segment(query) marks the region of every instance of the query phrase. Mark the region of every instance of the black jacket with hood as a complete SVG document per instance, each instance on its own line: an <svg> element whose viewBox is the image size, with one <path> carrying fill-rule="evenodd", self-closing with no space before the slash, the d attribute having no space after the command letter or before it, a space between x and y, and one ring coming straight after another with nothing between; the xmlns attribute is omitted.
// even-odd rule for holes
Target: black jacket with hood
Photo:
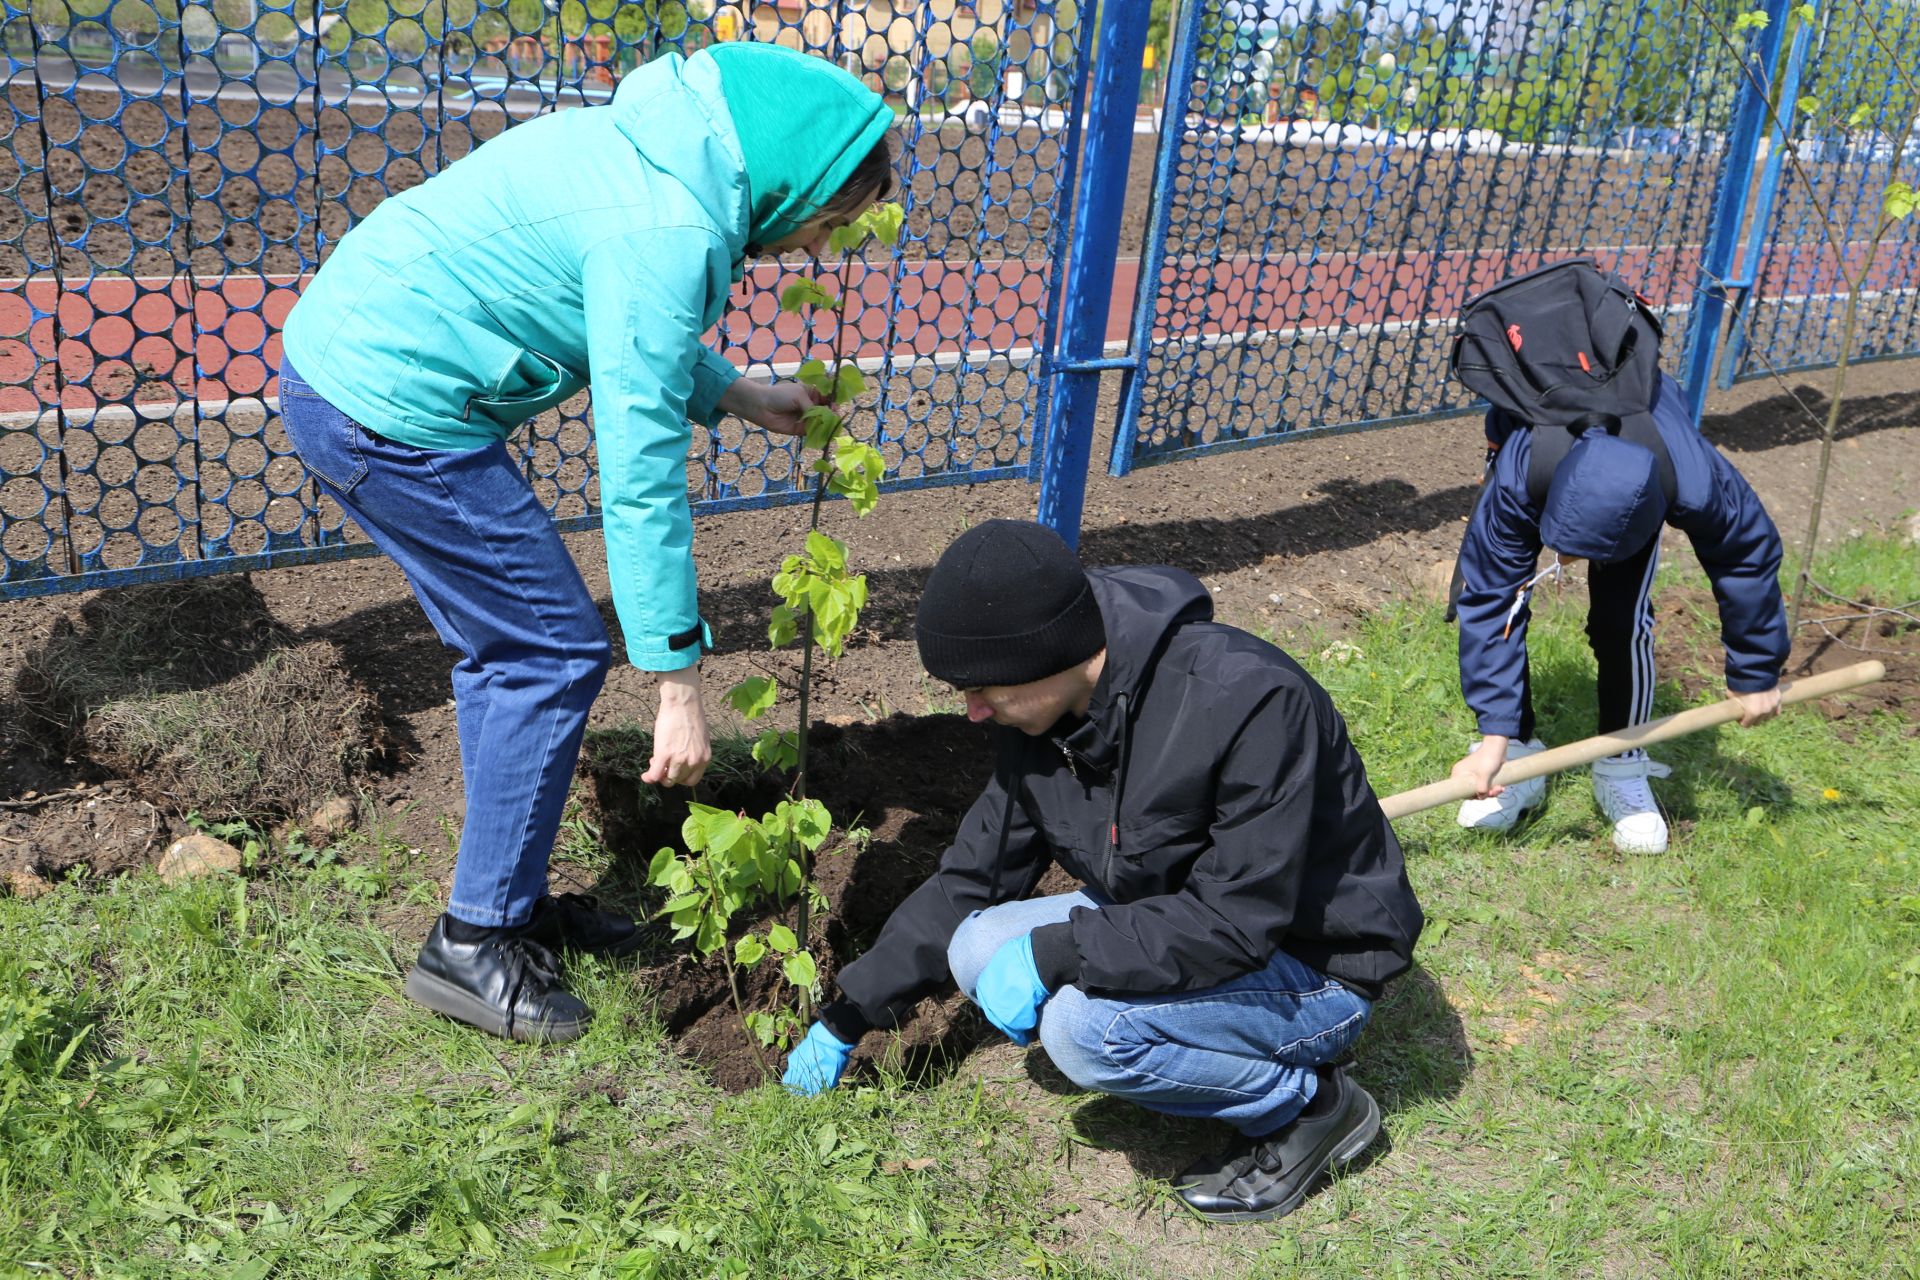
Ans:
<svg viewBox="0 0 1920 1280"><path fill-rule="evenodd" d="M1241 630L1213 622L1210 596L1194 576L1171 568L1115 568L1089 571L1106 630L1108 657L1083 721L1071 716L1047 736L1001 729L995 777L969 811L937 871L895 910L873 947L840 974L841 999L821 1011L831 1030L848 1040L873 1027L889 1027L948 979L947 946L958 925L973 911L1026 896L1054 861L1112 902L1033 931L1036 966L1050 991L1071 983L1097 995L1200 991L1261 968L1281 950L1373 999L1407 966L1423 922L1397 844L1339 714L1323 689L1285 653Z"/></svg>

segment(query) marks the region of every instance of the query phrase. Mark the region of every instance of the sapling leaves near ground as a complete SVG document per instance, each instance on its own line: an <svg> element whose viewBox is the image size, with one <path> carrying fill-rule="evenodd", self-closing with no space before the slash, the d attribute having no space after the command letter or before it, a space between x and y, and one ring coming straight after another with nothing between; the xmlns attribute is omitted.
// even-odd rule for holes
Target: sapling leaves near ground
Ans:
<svg viewBox="0 0 1920 1280"><path fill-rule="evenodd" d="M702 956L718 955L726 969L731 996L764 1074L771 1068L759 1047L788 1048L804 1028L820 992L809 921L825 903L812 878L813 858L827 840L834 821L824 806L806 794L810 688L816 647L838 660L867 600L867 578L850 570L846 545L819 528L826 495L841 496L860 518L874 510L885 471L883 454L851 433L843 409L866 390L863 374L840 350L846 329L836 323L832 362L810 357L795 375L821 402L803 414L802 451L818 455L810 465L815 480L808 532L802 550L785 556L771 583L776 600L768 624L769 646L776 651L801 642L801 668L790 686L796 697L796 729L767 728L754 739L753 759L768 771L793 771L792 795L760 819L695 803L683 831L686 854L662 848L649 869L649 883L670 895L662 908L676 935ZM832 249L850 256L870 239L895 246L903 223L900 205L877 206L831 235ZM769 1010L745 1008L736 970L751 969L774 957L795 1002ZM728 705L748 723L765 718L777 705L785 678L769 675L743 680L727 692ZM838 294L814 279L797 279L781 292L783 312L839 311L846 292L846 257ZM774 923L763 932L746 932L727 945L740 912L794 905L797 924Z"/></svg>

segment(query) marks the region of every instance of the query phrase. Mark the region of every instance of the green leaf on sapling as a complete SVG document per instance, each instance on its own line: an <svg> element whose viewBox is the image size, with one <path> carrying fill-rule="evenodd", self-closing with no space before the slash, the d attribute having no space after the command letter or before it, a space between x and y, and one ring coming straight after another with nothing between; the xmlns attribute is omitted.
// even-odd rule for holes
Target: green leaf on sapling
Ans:
<svg viewBox="0 0 1920 1280"><path fill-rule="evenodd" d="M860 220L875 239L889 246L897 244L904 222L904 207L896 202L886 202L867 210Z"/></svg>
<svg viewBox="0 0 1920 1280"><path fill-rule="evenodd" d="M795 280L782 291L780 305L782 312L795 313L808 306L816 306L832 309L838 307L838 300L818 283L810 279L802 277Z"/></svg>
<svg viewBox="0 0 1920 1280"><path fill-rule="evenodd" d="M810 990L818 979L817 965L809 953L801 951L787 957L782 964L782 972L792 985Z"/></svg>
<svg viewBox="0 0 1920 1280"><path fill-rule="evenodd" d="M809 359L803 363L795 373L794 377L804 385L824 396L831 396L834 388L834 379L823 362L817 359Z"/></svg>
<svg viewBox="0 0 1920 1280"><path fill-rule="evenodd" d="M1737 33L1752 29L1764 29L1770 24L1770 17L1764 9L1757 9L1736 16L1732 24L1732 30Z"/></svg>
<svg viewBox="0 0 1920 1280"><path fill-rule="evenodd" d="M795 951L798 944L797 939L791 928L783 924L776 923L769 928L767 941L770 948L779 954L787 955Z"/></svg>
<svg viewBox="0 0 1920 1280"><path fill-rule="evenodd" d="M1812 115L1820 109L1820 100L1812 95L1804 95L1795 101L1796 110L1803 115Z"/></svg>
<svg viewBox="0 0 1920 1280"><path fill-rule="evenodd" d="M751 969L767 954L767 945L758 935L748 934L738 940L735 947L735 960L740 967Z"/></svg>
<svg viewBox="0 0 1920 1280"><path fill-rule="evenodd" d="M858 366L851 364L843 364L838 369L831 397L837 403L853 400L866 390L866 381Z"/></svg>
<svg viewBox="0 0 1920 1280"><path fill-rule="evenodd" d="M829 812L821 802L810 798L791 805L789 815L791 828L796 839L809 851L818 849L825 841L831 831L831 818Z"/></svg>
<svg viewBox="0 0 1920 1280"><path fill-rule="evenodd" d="M863 219L834 229L829 235L829 247L831 252L842 253L859 248L869 235L868 229Z"/></svg>
<svg viewBox="0 0 1920 1280"><path fill-rule="evenodd" d="M647 882L650 886L663 887L668 883L678 862L677 852L669 847L663 847L654 856L649 865Z"/></svg>
<svg viewBox="0 0 1920 1280"><path fill-rule="evenodd" d="M773 707L777 699L778 684L770 677L758 676L743 680L731 688L726 695L727 702L736 713L748 720L757 719Z"/></svg>
<svg viewBox="0 0 1920 1280"><path fill-rule="evenodd" d="M1847 128L1858 128L1873 118L1873 111L1869 106L1862 104L1855 107L1849 115L1847 122Z"/></svg>
<svg viewBox="0 0 1920 1280"><path fill-rule="evenodd" d="M816 405L802 412L803 442L806 449L814 451L825 451L842 426L842 417L829 406Z"/></svg>
<svg viewBox="0 0 1920 1280"><path fill-rule="evenodd" d="M794 609L786 605L780 605L773 608L768 632L770 648L780 648L792 643L797 638L798 630L797 617Z"/></svg>
<svg viewBox="0 0 1920 1280"><path fill-rule="evenodd" d="M777 771L793 768L798 764L798 742L796 733L770 730L756 738L752 746L752 757L762 768Z"/></svg>
<svg viewBox="0 0 1920 1280"><path fill-rule="evenodd" d="M707 849L712 831L718 821L728 816L727 812L698 802L693 802L688 805L688 816L683 823L682 839L689 851L698 853Z"/></svg>
<svg viewBox="0 0 1920 1280"><path fill-rule="evenodd" d="M847 550L845 544L818 530L811 530L806 541L807 555L815 571L824 575L843 570L846 565Z"/></svg>
<svg viewBox="0 0 1920 1280"><path fill-rule="evenodd" d="M1809 24L1814 21L1816 17L1814 6L1809 3L1802 3L1794 8L1791 12L1791 16Z"/></svg>
<svg viewBox="0 0 1920 1280"><path fill-rule="evenodd" d="M855 440L850 436L842 439L836 446L833 457L833 474L829 482L830 491L847 498L858 516L864 516L876 508L879 497L878 483L885 476L885 461L883 455L872 446Z"/></svg>
<svg viewBox="0 0 1920 1280"><path fill-rule="evenodd" d="M1883 212L1892 220L1902 220L1913 214L1920 205L1920 194L1907 182L1894 182L1889 184L1883 195Z"/></svg>

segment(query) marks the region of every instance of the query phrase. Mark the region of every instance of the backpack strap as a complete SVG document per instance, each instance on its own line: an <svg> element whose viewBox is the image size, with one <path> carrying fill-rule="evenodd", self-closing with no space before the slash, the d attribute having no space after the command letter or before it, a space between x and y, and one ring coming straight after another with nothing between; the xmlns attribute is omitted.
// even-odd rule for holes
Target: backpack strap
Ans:
<svg viewBox="0 0 1920 1280"><path fill-rule="evenodd" d="M1617 432L1619 420L1588 415L1567 426L1537 426L1531 429L1531 450L1527 478L1527 491L1532 505L1537 509L1544 509L1554 473L1570 451L1572 444L1589 426L1604 425L1611 432Z"/></svg>
<svg viewBox="0 0 1920 1280"><path fill-rule="evenodd" d="M1599 426L1621 439L1640 445L1654 455L1667 505L1672 506L1678 493L1673 461L1651 413L1633 413L1623 418L1601 414L1586 415L1563 427L1539 426L1532 428L1532 445L1527 478L1527 490L1533 506L1543 509L1556 468L1566 457L1575 441L1590 427Z"/></svg>
<svg viewBox="0 0 1920 1280"><path fill-rule="evenodd" d="M1674 464L1657 423L1650 412L1628 414L1622 419L1618 435L1649 450L1656 458L1662 488L1669 508L1676 502L1677 482Z"/></svg>

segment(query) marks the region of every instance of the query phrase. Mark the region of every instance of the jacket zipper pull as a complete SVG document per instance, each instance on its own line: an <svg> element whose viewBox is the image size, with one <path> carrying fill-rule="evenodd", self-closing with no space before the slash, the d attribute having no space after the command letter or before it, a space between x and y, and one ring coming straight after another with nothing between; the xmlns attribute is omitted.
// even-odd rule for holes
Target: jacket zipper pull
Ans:
<svg viewBox="0 0 1920 1280"><path fill-rule="evenodd" d="M1109 840L1109 845L1110 849L1117 852L1119 848L1119 842L1117 824L1110 825Z"/></svg>

